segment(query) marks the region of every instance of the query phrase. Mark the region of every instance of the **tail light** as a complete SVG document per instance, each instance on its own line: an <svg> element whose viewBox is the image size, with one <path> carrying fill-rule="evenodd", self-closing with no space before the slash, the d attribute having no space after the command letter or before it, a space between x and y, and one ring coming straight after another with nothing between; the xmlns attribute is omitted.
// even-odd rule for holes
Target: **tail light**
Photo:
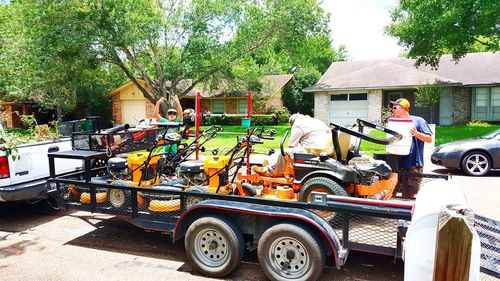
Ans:
<svg viewBox="0 0 500 281"><path fill-rule="evenodd" d="M10 173L9 166L8 157L6 156L0 156L0 179L8 178L10 177Z"/></svg>

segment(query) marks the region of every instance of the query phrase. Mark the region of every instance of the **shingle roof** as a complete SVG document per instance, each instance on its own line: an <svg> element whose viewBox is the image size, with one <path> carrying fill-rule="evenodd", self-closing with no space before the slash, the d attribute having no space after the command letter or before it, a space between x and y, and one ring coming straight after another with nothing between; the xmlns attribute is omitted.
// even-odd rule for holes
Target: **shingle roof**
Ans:
<svg viewBox="0 0 500 281"><path fill-rule="evenodd" d="M429 66L414 67L415 60L403 58L368 60L340 62L333 62L331 65L316 84L302 91L312 92L329 90L383 88L412 87L428 83L433 83L436 79L448 84L471 85L500 84L500 53L472 53L467 55L457 63L453 61L451 55L445 55L441 57L438 69L433 69Z"/></svg>

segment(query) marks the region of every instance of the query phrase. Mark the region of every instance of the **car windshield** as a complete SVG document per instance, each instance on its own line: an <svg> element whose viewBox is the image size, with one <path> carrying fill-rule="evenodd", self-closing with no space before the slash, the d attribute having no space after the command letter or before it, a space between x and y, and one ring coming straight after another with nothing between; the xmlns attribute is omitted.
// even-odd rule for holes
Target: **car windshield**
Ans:
<svg viewBox="0 0 500 281"><path fill-rule="evenodd" d="M500 129L498 129L496 130L491 132L483 136L482 137L482 138L489 139L495 138L496 136L500 134Z"/></svg>

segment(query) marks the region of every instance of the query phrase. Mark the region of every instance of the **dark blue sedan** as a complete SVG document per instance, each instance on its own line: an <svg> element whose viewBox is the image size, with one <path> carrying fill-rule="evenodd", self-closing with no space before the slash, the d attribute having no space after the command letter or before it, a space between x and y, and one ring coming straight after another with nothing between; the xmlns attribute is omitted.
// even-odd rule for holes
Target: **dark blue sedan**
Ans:
<svg viewBox="0 0 500 281"><path fill-rule="evenodd" d="M432 163L443 166L450 169L460 169L470 176L481 176L486 174L492 169L500 169L500 128L483 136L476 138L456 141L441 145L436 147L431 157Z"/></svg>

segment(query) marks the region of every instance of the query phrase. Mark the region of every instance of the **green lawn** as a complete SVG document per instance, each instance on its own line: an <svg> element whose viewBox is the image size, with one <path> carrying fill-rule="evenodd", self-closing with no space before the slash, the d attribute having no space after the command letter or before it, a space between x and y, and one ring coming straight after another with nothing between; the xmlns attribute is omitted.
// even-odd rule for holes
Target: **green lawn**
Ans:
<svg viewBox="0 0 500 281"><path fill-rule="evenodd" d="M500 129L500 125L471 126L463 125L455 125L451 126L436 126L436 139L435 144L438 145L456 140L477 137L497 129ZM274 140L264 140L264 144L254 146L255 151L258 153L267 153L269 147L270 148L279 149L279 145L285 131L291 128L287 125L281 125L279 126L265 127L268 128L274 128L277 132ZM206 143L205 147L208 149L219 148L230 148L234 146L236 142L236 135L231 135L221 134L214 139ZM372 143L363 140L360 149L368 155L373 155L373 153L381 153L385 152L385 146ZM224 126L222 132L246 132L246 129L239 126ZM385 137L385 134L374 130L369 134L376 137Z"/></svg>
<svg viewBox="0 0 500 281"><path fill-rule="evenodd" d="M489 132L500 129L500 125L471 126L465 125L454 125L450 126L436 126L435 144L436 146L456 140L476 137L484 135ZM385 147L381 145L363 141L361 146L361 150L370 155L374 153L380 153L385 151ZM371 131L370 134L375 137L384 137L385 134L378 131Z"/></svg>

